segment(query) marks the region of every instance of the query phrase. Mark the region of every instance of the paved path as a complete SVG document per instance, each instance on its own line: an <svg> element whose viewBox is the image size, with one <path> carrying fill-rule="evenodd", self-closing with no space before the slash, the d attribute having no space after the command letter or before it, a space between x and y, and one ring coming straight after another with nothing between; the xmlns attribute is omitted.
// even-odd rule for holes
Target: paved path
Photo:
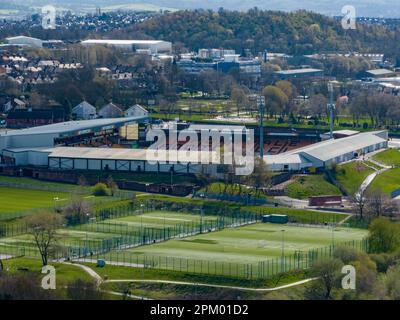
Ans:
<svg viewBox="0 0 400 320"><path fill-rule="evenodd" d="M187 285L209 287L230 289L237 290L245 291L266 292L274 291L292 287L304 284L315 280L319 278L311 278L280 286L272 288L254 288L222 285L202 283L180 281L149 279L117 279L103 280L100 275L96 273L93 269L87 266L75 263L63 262L62 263L79 267L89 274L93 278L95 279L98 285L105 283L122 283L126 282L131 283L131 282L146 283L157 283L172 284ZM128 295L128 297L140 299L149 300L148 298L139 296ZM115 294L123 296L124 294L116 292L110 291L103 291L111 294Z"/></svg>
<svg viewBox="0 0 400 320"><path fill-rule="evenodd" d="M102 292L107 293L112 295L123 296L130 298L141 300L153 300L153 299L135 295L129 294L119 293L121 292L110 291L102 290Z"/></svg>
<svg viewBox="0 0 400 320"><path fill-rule="evenodd" d="M375 153L366 155L365 159L374 164L377 166L382 168L368 175L362 183L358 191L358 195L359 194L363 193L378 175L392 168L391 166L388 166L381 163L373 159L372 158L373 155L377 153L376 151Z"/></svg>
<svg viewBox="0 0 400 320"><path fill-rule="evenodd" d="M206 287L223 288L228 289L245 291L262 292L268 292L275 291L292 287L304 284L315 280L319 278L310 278L307 279L288 284L277 287L271 288L252 288L246 287L232 286L212 284L191 282L177 281L162 280L142 279L113 279L104 281L104 283L118 283L129 282L150 283L174 284L183 285L199 286Z"/></svg>
<svg viewBox="0 0 400 320"><path fill-rule="evenodd" d="M99 274L97 273L91 268L87 266L80 264L71 263L67 262L62 262L63 264L70 265L78 267L82 269L92 277L96 282L97 286L99 286L103 281L103 280Z"/></svg>

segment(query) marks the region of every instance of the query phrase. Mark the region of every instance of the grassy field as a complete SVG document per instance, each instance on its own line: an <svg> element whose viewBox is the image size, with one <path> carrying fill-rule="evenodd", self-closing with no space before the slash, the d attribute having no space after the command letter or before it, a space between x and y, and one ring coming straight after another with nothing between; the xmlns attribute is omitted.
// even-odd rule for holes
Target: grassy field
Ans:
<svg viewBox="0 0 400 320"><path fill-rule="evenodd" d="M84 224L58 230L58 246L71 246L97 248L101 246L103 242L114 241L120 237L130 237L130 241L137 241L139 244L141 240L139 233L144 229L153 228L158 230L157 233L160 237L164 237L163 229L166 228L180 232L188 231L199 226L202 220L203 226L213 223L216 224L217 216L211 216L207 215L202 218L199 214L180 213L164 211L156 211L139 215L135 215L123 217L115 219L109 219L95 223ZM29 249L35 249L32 236L27 234L23 234L15 236L0 239L0 247L5 253L8 246ZM230 217L226 217L226 223L230 221ZM165 237L169 234L165 232Z"/></svg>
<svg viewBox="0 0 400 320"><path fill-rule="evenodd" d="M379 190L389 195L390 195L390 193L400 188L400 168L394 168L396 169L391 169L382 173L375 178L372 182L368 189L369 190Z"/></svg>
<svg viewBox="0 0 400 320"><path fill-rule="evenodd" d="M353 161L342 165L338 165L337 168L336 179L345 190L348 194L352 194L356 192L363 182L368 175L374 172L374 170L368 167L360 161Z"/></svg>
<svg viewBox="0 0 400 320"><path fill-rule="evenodd" d="M172 240L152 245L126 250L132 253L133 256L186 258L204 260L239 263L254 263L273 258L280 257L282 253L282 243L284 243L284 254L288 255L292 254L296 251L306 251L315 248L329 246L332 242L332 229L328 228L318 228L302 227L287 225L263 224L262 223L200 235L178 240ZM354 240L360 240L366 236L366 231L360 229L338 228L334 230L334 238L336 243ZM282 241L282 230L285 230L283 235L284 241Z"/></svg>
<svg viewBox="0 0 400 320"><path fill-rule="evenodd" d="M392 166L399 166L400 164L400 151L396 149L388 149L373 156L373 159L386 165Z"/></svg>
<svg viewBox="0 0 400 320"><path fill-rule="evenodd" d="M153 211L155 212L146 213L142 215L130 216L120 218L116 219L111 219L104 222L105 223L115 223L120 224L123 226L128 226L139 227L143 225L147 227L157 228L172 227L178 224L189 223L200 223L201 217L199 214L179 213L168 211ZM217 216L208 216L203 217L204 220L211 220L213 221L217 219Z"/></svg>
<svg viewBox="0 0 400 320"><path fill-rule="evenodd" d="M261 192L257 193L255 189L249 189L249 190L242 186L238 184L226 184L222 182L215 182L210 184L206 187L201 188L198 192L199 193L223 194L225 193L232 196L236 196L241 195L243 196L250 193L251 196L257 198L267 198L267 196Z"/></svg>
<svg viewBox="0 0 400 320"><path fill-rule="evenodd" d="M340 191L337 187L326 181L323 175L308 175L306 176L301 176L297 177L295 182L291 183L287 188L287 195L292 198L299 199L306 199L312 196L329 195L341 195Z"/></svg>
<svg viewBox="0 0 400 320"><path fill-rule="evenodd" d="M173 197L158 195L144 195L139 199L146 200L156 200L161 201L166 204L175 204L191 206L200 206L204 205L215 208L216 211L222 208L239 209L259 214L283 214L288 215L291 222L306 223L322 223L334 221L335 222L339 222L348 216L347 214L339 213L325 212L301 209L288 208L284 207L264 206L246 206L244 207L232 202L216 201L207 201L199 199L194 199Z"/></svg>
<svg viewBox="0 0 400 320"><path fill-rule="evenodd" d="M0 215L6 213L12 213L25 211L33 209L46 208L54 206L57 203L57 204L65 202L69 197L69 193L47 191L24 189L4 187L0 187ZM56 202L54 199L56 197L60 199Z"/></svg>
<svg viewBox="0 0 400 320"><path fill-rule="evenodd" d="M79 279L87 281L92 282L93 280L89 275L80 268L76 266L62 264L53 262L50 264L56 268L57 283L59 286L64 285L72 281ZM41 271L42 265L40 259L20 258L15 258L8 260L4 260L3 263L6 270L11 273L15 273L22 272L18 270L22 268L31 272L41 275Z"/></svg>

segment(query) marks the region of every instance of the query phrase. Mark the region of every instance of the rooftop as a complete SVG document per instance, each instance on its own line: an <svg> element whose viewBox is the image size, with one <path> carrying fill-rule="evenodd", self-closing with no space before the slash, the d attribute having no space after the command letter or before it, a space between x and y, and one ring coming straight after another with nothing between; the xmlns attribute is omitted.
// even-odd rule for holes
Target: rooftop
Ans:
<svg viewBox="0 0 400 320"><path fill-rule="evenodd" d="M148 45L154 44L165 43L165 41L159 40L120 40L94 39L88 39L90 40L85 40L80 43L85 44L101 44L120 45L126 45L145 44L150 44Z"/></svg>
<svg viewBox="0 0 400 320"><path fill-rule="evenodd" d="M367 70L367 73L378 76L381 75L390 74L394 74L394 71L386 69L374 69L372 70Z"/></svg>
<svg viewBox="0 0 400 320"><path fill-rule="evenodd" d="M324 71L320 69L308 68L302 68L304 69L299 69L285 70L277 71L274 73L288 75L294 74L307 73L323 72Z"/></svg>
<svg viewBox="0 0 400 320"><path fill-rule="evenodd" d="M192 131L209 130L216 130L221 131L225 129L225 130L236 131L242 131L246 130L246 127L244 126L232 125L228 125L200 124L193 124L188 127L188 130Z"/></svg>
<svg viewBox="0 0 400 320"><path fill-rule="evenodd" d="M123 118L104 118L89 120L71 121L53 124L41 126L18 130L0 132L0 136L4 136L7 135L12 136L19 135L42 134L49 134L66 133L83 130L99 127L104 127L114 125L119 125L133 121L138 121L143 120L148 118L146 117L127 117Z"/></svg>
<svg viewBox="0 0 400 320"><path fill-rule="evenodd" d="M296 149L277 155L265 155L264 158L267 163L276 163L280 162L285 163L291 163L293 162L298 163L301 159L301 157L306 157L308 155L322 161L328 161L344 154L356 151L371 145L386 141L387 140L377 135L384 133L384 131L376 131L374 132L368 132L356 134L345 138L325 140L311 145Z"/></svg>
<svg viewBox="0 0 400 320"><path fill-rule="evenodd" d="M51 149L44 149L43 152L50 152L49 157L63 158L86 159L120 160L129 161L127 160L150 161L164 161L177 162L183 162L200 163L202 158L204 155L204 151L172 151L160 150L158 151L150 149L132 149L110 148L63 147L58 147ZM217 152L208 152L208 157L213 157L213 161L217 162Z"/></svg>

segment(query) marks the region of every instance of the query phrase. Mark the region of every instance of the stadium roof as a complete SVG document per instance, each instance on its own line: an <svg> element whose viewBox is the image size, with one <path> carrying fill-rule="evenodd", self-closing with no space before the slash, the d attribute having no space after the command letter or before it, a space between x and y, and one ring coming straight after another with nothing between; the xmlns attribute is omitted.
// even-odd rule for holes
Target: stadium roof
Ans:
<svg viewBox="0 0 400 320"><path fill-rule="evenodd" d="M147 117L126 117L124 118L103 118L99 119L87 120L71 121L53 124L35 127L25 129L8 131L4 131L0 132L0 136L4 136L8 135L11 136L20 135L43 134L59 134L95 128L111 126L112 125L122 125L129 122L134 121L138 121L147 119Z"/></svg>
<svg viewBox="0 0 400 320"><path fill-rule="evenodd" d="M366 147L386 141L386 139L377 135L385 131L376 131L374 132L369 132L361 133L344 138L327 140L297 149L293 150L277 155L265 155L264 158L267 163L278 163L279 161L283 163L299 163L303 157L307 157L308 155L321 161L327 161L348 153L355 152Z"/></svg>
<svg viewBox="0 0 400 320"><path fill-rule="evenodd" d="M377 132L367 132L339 139L328 140L311 145L301 150L301 154L309 155L322 161L327 161L333 159L342 155L356 151L366 147L386 141L387 140L376 135Z"/></svg>
<svg viewBox="0 0 400 320"><path fill-rule="evenodd" d="M182 151L172 152L164 150L140 149L109 148L75 147L55 147L57 148L43 150L46 152L50 151L49 157L54 158L92 159L113 160L122 160L126 161L130 160L145 161L167 161L171 158L176 160L170 160L172 162L183 162L200 163L201 159L204 155L205 151ZM218 153L214 151L208 152L205 156L212 157L214 162L219 162L217 157Z"/></svg>

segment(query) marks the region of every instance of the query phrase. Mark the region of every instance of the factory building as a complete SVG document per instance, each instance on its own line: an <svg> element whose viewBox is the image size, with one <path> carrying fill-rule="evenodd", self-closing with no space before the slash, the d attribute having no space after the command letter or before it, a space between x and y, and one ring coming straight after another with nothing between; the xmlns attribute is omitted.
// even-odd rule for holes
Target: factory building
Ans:
<svg viewBox="0 0 400 320"><path fill-rule="evenodd" d="M159 40L110 40L94 39L90 39L81 42L82 45L87 46L91 46L100 45L112 47L128 51L147 51L151 54L168 53L172 53L172 43L170 42Z"/></svg>
<svg viewBox="0 0 400 320"><path fill-rule="evenodd" d="M43 40L31 37L23 36L14 36L16 37L12 37L6 38L6 40L9 45L22 46L37 48L42 48L43 46Z"/></svg>

